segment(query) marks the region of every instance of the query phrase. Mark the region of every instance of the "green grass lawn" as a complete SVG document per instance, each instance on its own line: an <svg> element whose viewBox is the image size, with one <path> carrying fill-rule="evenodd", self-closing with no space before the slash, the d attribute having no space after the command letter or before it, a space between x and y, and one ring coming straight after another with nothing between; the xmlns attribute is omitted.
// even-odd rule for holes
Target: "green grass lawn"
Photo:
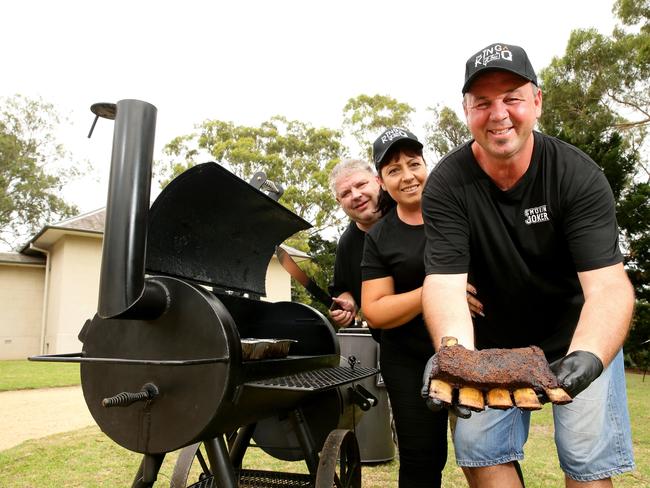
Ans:
<svg viewBox="0 0 650 488"><path fill-rule="evenodd" d="M77 385L80 384L79 364L71 363L40 362L23 360L4 360L0 362L0 391L54 387Z"/></svg>
<svg viewBox="0 0 650 488"><path fill-rule="evenodd" d="M81 488L130 486L140 460L139 456L118 446L100 432L96 426L67 433L25 442L14 448L0 452L0 488ZM650 408L650 376L644 383L640 374L628 374L628 392L637 470L616 478L615 486L625 488L650 487ZM553 431L550 407L546 406L543 410L534 414L529 440L526 446L526 458L522 465L528 488L543 488L563 486L563 474L559 468L553 442ZM363 488L397 487L398 461L363 467ZM305 472L304 463L286 463L270 457L257 448L250 448L243 463L248 468L281 471ZM461 470L455 466L452 447L450 442L449 462L445 468L443 486L449 488L466 486ZM176 454L167 455L156 485L163 487L168 486ZM0 362L0 368L6 366Z"/></svg>

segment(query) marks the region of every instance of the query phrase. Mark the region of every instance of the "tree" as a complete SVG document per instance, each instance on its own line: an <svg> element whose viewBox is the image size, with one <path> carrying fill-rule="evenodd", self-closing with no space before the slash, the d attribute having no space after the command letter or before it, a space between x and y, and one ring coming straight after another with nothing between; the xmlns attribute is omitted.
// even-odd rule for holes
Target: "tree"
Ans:
<svg viewBox="0 0 650 488"><path fill-rule="evenodd" d="M0 99L0 205L0 241L9 246L15 248L26 238L47 222L74 215L77 211L75 207L68 204L57 194L70 179L78 174L78 170L64 162L66 154L62 146L56 142L54 133L60 122L59 117L52 105L40 100L31 99L16 95Z"/></svg>
<svg viewBox="0 0 650 488"><path fill-rule="evenodd" d="M434 107L429 107L426 109L432 113L432 120L425 123L425 145L431 148L436 156L440 158L446 154L455 147L471 139L471 134L464 121L461 120L453 110L446 106L440 107L439 105Z"/></svg>
<svg viewBox="0 0 650 488"><path fill-rule="evenodd" d="M409 105L398 101L391 97L383 95L370 96L362 94L348 100L343 110L344 117L343 128L350 132L367 158L371 159L372 151L371 142L384 130L390 127L399 127L410 128L410 116L415 110Z"/></svg>
<svg viewBox="0 0 650 488"><path fill-rule="evenodd" d="M543 130L577 146L589 155L601 166L612 187L617 203L617 215L626 257L626 267L637 293L637 312L634 319L633 330L625 346L629 363L638 362L641 353L638 342L640 337L650 338L650 324L648 310L650 299L650 182L649 162L643 158L644 142L650 122L650 1L617 0L612 9L624 25L615 28L611 36L605 36L592 29L572 31L564 56L553 59L550 66L540 72L544 98L544 111L539 122Z"/></svg>
<svg viewBox="0 0 650 488"><path fill-rule="evenodd" d="M553 59L551 64L542 74L545 102L545 106L552 106L554 110L543 114L542 125L562 132L564 136L579 143L597 132L619 131L632 148L639 148L643 143L650 120L650 0L617 0L612 10L624 24L615 28L611 36L602 35L593 29L572 31L564 57ZM647 178L650 174L646 161L639 161L637 168ZM583 123L588 118L589 124Z"/></svg>

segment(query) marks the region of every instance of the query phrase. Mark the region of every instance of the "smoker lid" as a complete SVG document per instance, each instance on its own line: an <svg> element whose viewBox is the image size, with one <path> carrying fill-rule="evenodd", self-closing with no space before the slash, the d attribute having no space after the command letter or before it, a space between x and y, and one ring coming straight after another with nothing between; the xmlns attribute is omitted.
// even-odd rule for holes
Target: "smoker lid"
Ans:
<svg viewBox="0 0 650 488"><path fill-rule="evenodd" d="M160 273L183 278L229 290L265 295L265 280L267 268L276 246L295 233L311 227L309 223L249 184L214 162L210 162L192 167L176 178L161 192L149 211L149 226L147 244L146 268L149 273Z"/></svg>

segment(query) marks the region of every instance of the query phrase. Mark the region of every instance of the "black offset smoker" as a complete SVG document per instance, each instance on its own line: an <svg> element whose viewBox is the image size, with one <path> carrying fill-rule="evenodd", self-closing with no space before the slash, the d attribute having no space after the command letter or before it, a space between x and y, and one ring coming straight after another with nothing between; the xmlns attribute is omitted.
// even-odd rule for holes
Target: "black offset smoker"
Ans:
<svg viewBox="0 0 650 488"><path fill-rule="evenodd" d="M354 434L336 427L353 427L361 411L377 400L355 382L378 371L356 365L339 366L339 343L330 322L316 310L297 302L264 303L266 269L277 245L309 224L265 194L212 162L195 166L172 181L149 208L156 107L140 100L122 100L115 105L103 104L101 116L115 119L113 147L97 315L84 324L79 336L84 348L79 354L37 356L29 359L80 362L82 387L87 406L101 430L122 447L145 455L132 487L152 487L166 453L182 448L172 479L172 486L189 486L189 469L195 459L204 467L196 487L281 486L360 486L360 467ZM251 439L276 458L306 461L310 475L242 470L241 463ZM248 361L242 345L242 338L293 340L288 356Z"/></svg>

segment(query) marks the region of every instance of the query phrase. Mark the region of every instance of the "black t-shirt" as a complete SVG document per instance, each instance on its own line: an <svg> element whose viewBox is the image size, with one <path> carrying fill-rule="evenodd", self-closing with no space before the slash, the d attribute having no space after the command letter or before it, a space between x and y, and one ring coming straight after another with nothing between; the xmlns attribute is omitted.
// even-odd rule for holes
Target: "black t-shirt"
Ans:
<svg viewBox="0 0 650 488"><path fill-rule="evenodd" d="M412 226L399 220L395 207L378 222L371 228L366 237L361 269L363 281L392 276L396 294L407 292L422 286L425 274L423 258L425 239L423 225ZM421 314L405 324L391 329L382 329L381 341L393 344L426 359L434 353L431 340Z"/></svg>
<svg viewBox="0 0 650 488"><path fill-rule="evenodd" d="M576 148L557 139L534 131L534 148L529 169L514 187L506 191L500 190L482 170L473 156L471 142L461 146L441 160L429 177L423 195L423 211L426 237L425 264L427 274L469 273L469 281L476 286L486 316L474 319L476 348L540 346L551 361L565 354L575 329L584 300L577 273L621 263L613 194L600 168L587 156Z"/></svg>
<svg viewBox="0 0 650 488"><path fill-rule="evenodd" d="M346 292L350 292L359 308L361 304L361 269L360 267L363 251L364 242L366 233L359 229L355 222L350 223L340 238L337 247L335 260L333 282L329 288L331 295L336 297L342 293Z"/></svg>

